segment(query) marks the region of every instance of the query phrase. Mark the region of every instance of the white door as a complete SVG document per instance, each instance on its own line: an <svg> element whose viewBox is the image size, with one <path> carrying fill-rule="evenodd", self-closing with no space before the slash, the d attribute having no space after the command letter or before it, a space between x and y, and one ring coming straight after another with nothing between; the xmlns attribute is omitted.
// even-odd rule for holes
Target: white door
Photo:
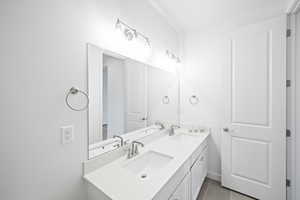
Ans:
<svg viewBox="0 0 300 200"><path fill-rule="evenodd" d="M223 130L222 135L222 185L229 188L262 200L286 200L286 169L285 165L286 153L285 122L286 114L286 88L285 84L286 78L286 65L285 61L286 47L286 17L282 16L271 20L244 27L233 33L231 37L231 51L230 78L228 90L230 95L227 107L228 108L227 125Z"/></svg>
<svg viewBox="0 0 300 200"><path fill-rule="evenodd" d="M127 121L126 126L126 131L128 132L132 131L146 127L147 123L147 95L146 88L147 78L146 74L147 70L147 66L142 63L137 62L130 59L125 60L126 80L126 97L127 95L126 117Z"/></svg>

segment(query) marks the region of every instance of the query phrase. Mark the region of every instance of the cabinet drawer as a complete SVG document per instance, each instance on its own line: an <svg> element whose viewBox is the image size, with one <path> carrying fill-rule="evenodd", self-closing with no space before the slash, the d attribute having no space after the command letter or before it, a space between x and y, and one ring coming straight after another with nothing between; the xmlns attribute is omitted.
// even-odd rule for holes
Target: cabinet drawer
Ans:
<svg viewBox="0 0 300 200"><path fill-rule="evenodd" d="M191 165L193 165L198 158L199 158L201 154L204 150L205 149L206 149L208 145L207 143L207 139L206 138L204 142L203 140L203 142L196 150L192 155L191 158Z"/></svg>

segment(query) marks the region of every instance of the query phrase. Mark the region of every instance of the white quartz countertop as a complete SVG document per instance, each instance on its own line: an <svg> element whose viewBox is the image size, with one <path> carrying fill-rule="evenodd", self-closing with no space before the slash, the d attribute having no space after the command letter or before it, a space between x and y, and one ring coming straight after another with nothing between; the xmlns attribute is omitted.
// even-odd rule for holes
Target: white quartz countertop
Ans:
<svg viewBox="0 0 300 200"><path fill-rule="evenodd" d="M190 157L203 142L209 134L207 131L196 135L178 133L172 137L167 135L149 144L146 144L144 148L139 148L140 152L138 156L128 159L124 156L92 172L85 175L83 178L100 190L111 199L116 200L152 200L156 195L172 177L176 172ZM152 151L173 157L173 159L163 167L156 171L147 178L142 180L139 175L133 173L129 170L123 167L127 163L132 161L148 151Z"/></svg>

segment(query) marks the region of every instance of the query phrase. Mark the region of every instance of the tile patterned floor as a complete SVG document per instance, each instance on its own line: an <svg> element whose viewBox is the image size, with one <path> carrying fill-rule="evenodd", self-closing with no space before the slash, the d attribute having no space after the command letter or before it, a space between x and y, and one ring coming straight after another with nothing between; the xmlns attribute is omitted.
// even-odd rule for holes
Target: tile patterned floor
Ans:
<svg viewBox="0 0 300 200"><path fill-rule="evenodd" d="M254 199L232 191L225 188L221 187L220 183L212 180L210 179L206 179L203 185L197 200L254 200Z"/></svg>

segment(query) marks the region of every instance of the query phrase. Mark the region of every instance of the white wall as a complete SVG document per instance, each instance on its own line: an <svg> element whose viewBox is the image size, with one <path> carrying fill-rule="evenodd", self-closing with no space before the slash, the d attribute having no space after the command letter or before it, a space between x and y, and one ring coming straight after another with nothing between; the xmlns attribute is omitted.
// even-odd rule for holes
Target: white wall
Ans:
<svg viewBox="0 0 300 200"><path fill-rule="evenodd" d="M115 21L118 16L151 38L154 53L150 61L155 63L155 58L168 48L178 53L178 38L176 33L145 1L135 0L43 0L31 0L23 1L11 0L0 2L0 67L0 90L1 94L0 107L1 112L0 119L0 161L0 193L1 199L10 200L32 200L36 199L51 200L81 200L86 198L85 188L81 177L82 173L82 162L87 159L87 112L73 112L66 107L64 100L67 90L74 85L85 90L87 89L87 72L86 43L91 42L104 48L119 50L118 44L114 42L113 34ZM75 139L73 143L63 146L61 144L60 126L73 124Z"/></svg>
<svg viewBox="0 0 300 200"><path fill-rule="evenodd" d="M152 67L148 67L147 75L148 83L148 123L152 124L156 122L156 121L160 121L169 124L179 124L178 108L179 110L179 81L176 73L172 73L167 71ZM163 103L163 97L168 95L169 101L167 104Z"/></svg>
<svg viewBox="0 0 300 200"><path fill-rule="evenodd" d="M221 173L221 154L220 150L221 142L221 129L227 126L226 119L226 104L230 91L228 91L230 80L229 82L230 72L230 34L240 27L238 26L233 26L220 29L216 28L203 32L196 31L188 33L185 38L185 56L184 54L185 66L182 74L181 93L181 123L194 123L213 128L212 131L209 147L209 176L216 179L220 179ZM191 95L197 95L199 98L199 104L194 106L189 103L188 100Z"/></svg>
<svg viewBox="0 0 300 200"><path fill-rule="evenodd" d="M197 124L209 127L212 129L209 147L209 175L210 175L216 178L220 178L221 169L220 140L221 129L224 125L225 121L225 103L224 103L226 95L226 75L229 71L229 53L230 45L228 37L226 37L226 32L219 31L202 33L197 31L186 34L185 43L185 67L182 74L181 89L181 123L188 124ZM196 95L199 99L199 104L193 106L188 102L191 95Z"/></svg>

